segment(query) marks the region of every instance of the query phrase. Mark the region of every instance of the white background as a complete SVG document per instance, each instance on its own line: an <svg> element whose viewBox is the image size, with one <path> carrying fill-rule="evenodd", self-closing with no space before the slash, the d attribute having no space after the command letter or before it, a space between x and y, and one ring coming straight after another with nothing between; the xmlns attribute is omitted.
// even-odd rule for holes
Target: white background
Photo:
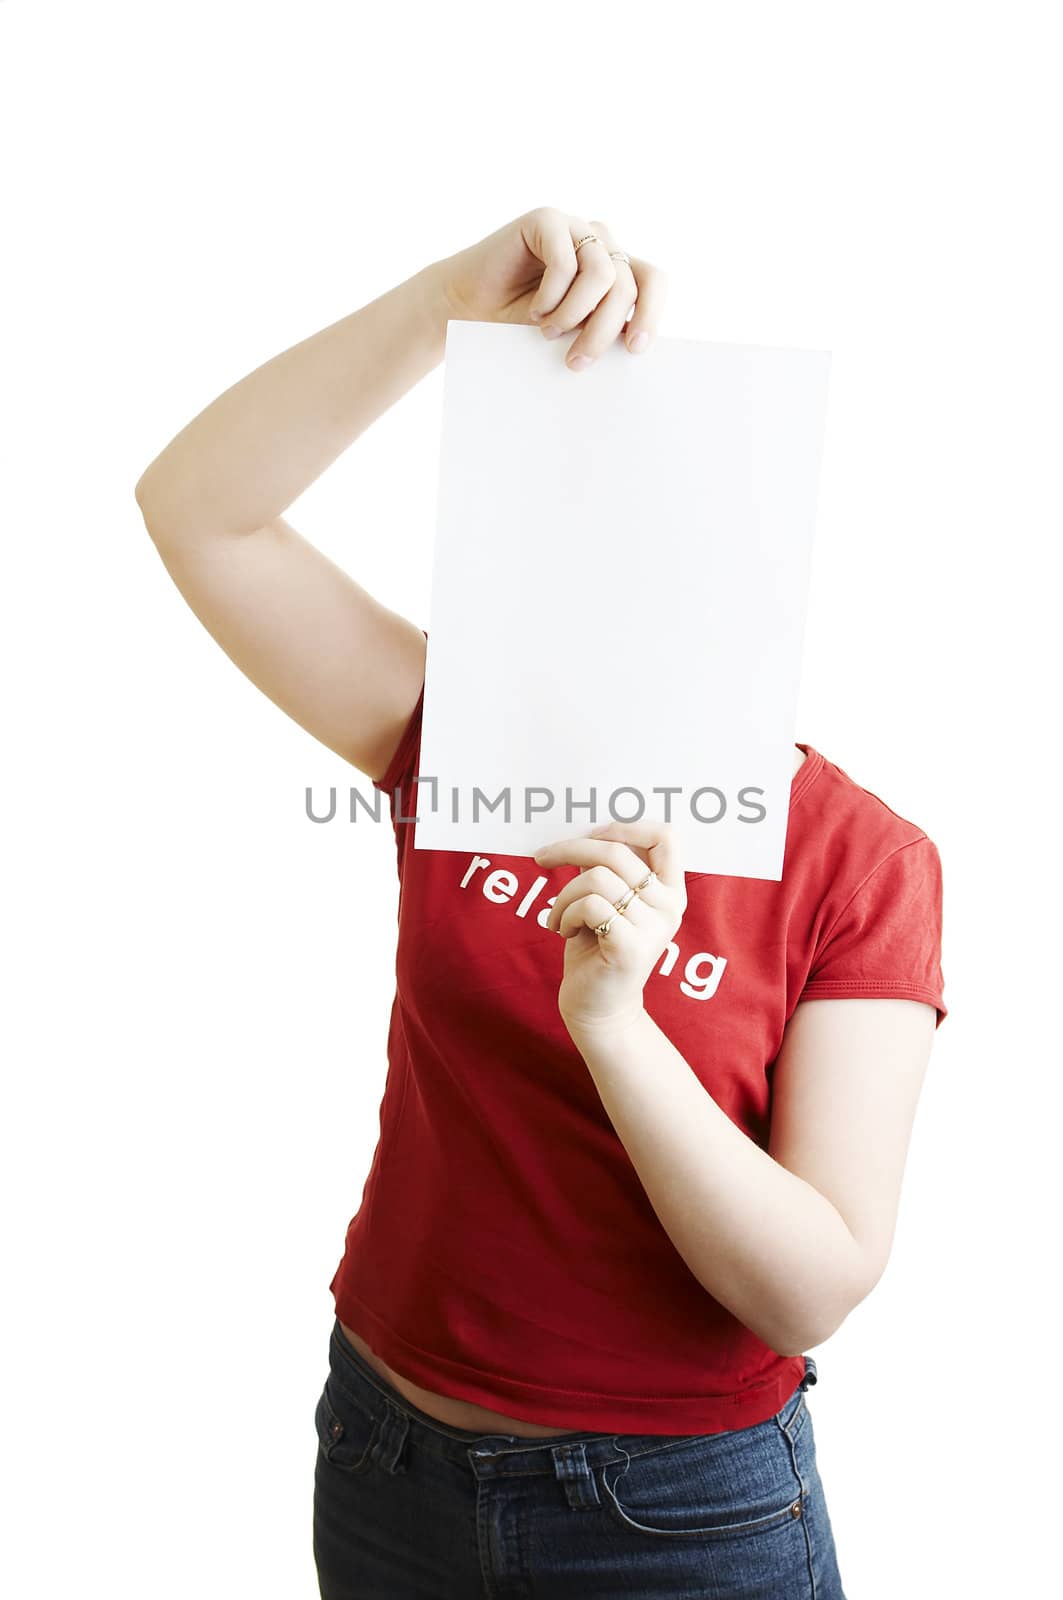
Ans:
<svg viewBox="0 0 1063 1600"><path fill-rule="evenodd" d="M932 835L945 865L947 1001L911 1150L894 1257L880 1285L815 1357L818 1452L849 1600L1042 1593L1052 1567L1058 1352L1049 1293L1056 1269L1058 874L1054 561L1060 535L1059 74L1048 5L840 4L542 8L231 4L7 4L0 12L4 224L2 331L5 1028L2 1132L5 1589L16 1595L312 1597L313 1410L325 1376L333 1275L374 1147L394 957L394 844L388 829L311 826L303 789L358 779L241 678L178 596L144 530L132 489L146 463L193 414L255 365L539 203L607 220L625 246L669 270L667 334L829 349L833 362L798 734ZM294 504L291 520L389 604L426 625L442 369L437 369Z"/></svg>

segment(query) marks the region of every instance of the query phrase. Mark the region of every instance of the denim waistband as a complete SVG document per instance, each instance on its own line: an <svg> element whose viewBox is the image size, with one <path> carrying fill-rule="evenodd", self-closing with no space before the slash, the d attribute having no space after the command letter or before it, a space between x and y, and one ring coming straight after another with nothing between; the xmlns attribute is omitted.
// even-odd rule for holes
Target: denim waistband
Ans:
<svg viewBox="0 0 1063 1600"><path fill-rule="evenodd" d="M710 1435L623 1434L586 1431L560 1432L555 1435L529 1436L461 1429L433 1418L404 1397L365 1361L344 1335L337 1316L330 1337L330 1358L332 1369L356 1401L380 1426L374 1454L390 1471L402 1470L406 1443L464 1467L471 1464L479 1475L570 1474L577 1477L594 1467L683 1444L695 1437L710 1439ZM798 1409L803 1392L818 1380L815 1360L805 1356L805 1374L775 1417L785 1427Z"/></svg>

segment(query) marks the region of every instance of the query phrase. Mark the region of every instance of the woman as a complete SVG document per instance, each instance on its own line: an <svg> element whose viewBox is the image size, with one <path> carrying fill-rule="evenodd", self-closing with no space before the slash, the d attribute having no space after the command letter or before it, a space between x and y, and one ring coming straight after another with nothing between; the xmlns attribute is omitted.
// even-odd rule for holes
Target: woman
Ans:
<svg viewBox="0 0 1063 1600"><path fill-rule="evenodd" d="M427 635L381 604L298 535L281 514L354 439L442 358L448 318L537 323L546 339L576 334L563 359L576 373L621 336L629 352L649 360L664 301L662 272L618 249L605 225L540 207L252 371L193 420L146 470L136 489L148 530L180 591L229 656L281 708L390 795L401 887L395 995L379 1144L336 1276L329 1373L316 1410L314 1557L325 1600L377 1596L697 1594L838 1600L843 1594L805 1394L818 1375L806 1349L825 1341L882 1275L890 1250L909 1135L935 1028L945 1015L940 967L941 875L935 844L809 745L796 746L782 882L683 873L673 831L659 824L614 824L546 847L531 860L412 849Z"/></svg>

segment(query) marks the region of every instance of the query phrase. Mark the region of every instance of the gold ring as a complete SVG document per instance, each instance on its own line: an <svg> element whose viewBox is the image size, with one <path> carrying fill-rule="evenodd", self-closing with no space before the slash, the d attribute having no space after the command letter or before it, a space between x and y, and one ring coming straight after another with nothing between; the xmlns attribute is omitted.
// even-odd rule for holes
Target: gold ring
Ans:
<svg viewBox="0 0 1063 1600"><path fill-rule="evenodd" d="M623 915L626 908L657 875L655 871L651 869L636 887L628 889L624 896L614 903L614 914L603 923L596 925L593 931L603 938L609 934L612 924L618 915Z"/></svg>
<svg viewBox="0 0 1063 1600"><path fill-rule="evenodd" d="M589 233L574 241L574 251L577 252L586 242L601 242L595 234Z"/></svg>

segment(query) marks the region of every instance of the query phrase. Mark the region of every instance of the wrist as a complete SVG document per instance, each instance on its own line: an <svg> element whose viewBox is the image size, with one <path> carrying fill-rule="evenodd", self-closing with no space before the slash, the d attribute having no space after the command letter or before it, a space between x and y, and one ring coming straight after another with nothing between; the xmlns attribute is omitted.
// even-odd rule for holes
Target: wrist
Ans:
<svg viewBox="0 0 1063 1600"><path fill-rule="evenodd" d="M417 276L423 306L427 316L445 337L446 322L452 320L462 320L465 315L453 292L449 260L444 258L428 264Z"/></svg>
<svg viewBox="0 0 1063 1600"><path fill-rule="evenodd" d="M568 1016L562 1011L562 1019L576 1047L584 1054L606 1052L641 1032L651 1020L642 1004L607 1018L582 1018L575 1016Z"/></svg>

